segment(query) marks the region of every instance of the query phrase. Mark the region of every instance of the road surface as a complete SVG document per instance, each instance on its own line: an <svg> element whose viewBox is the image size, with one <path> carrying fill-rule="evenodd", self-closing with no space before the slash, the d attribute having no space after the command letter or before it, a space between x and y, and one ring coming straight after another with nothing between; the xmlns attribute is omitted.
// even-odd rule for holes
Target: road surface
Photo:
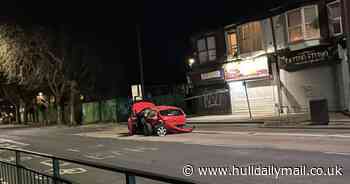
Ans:
<svg viewBox="0 0 350 184"><path fill-rule="evenodd" d="M226 125L204 125L197 128L195 132L188 134L169 135L165 137L126 136L126 130L125 126L108 125L104 126L98 126L71 128L63 127L31 128L0 130L0 146L14 147L66 157L80 159L155 172L163 174L191 179L205 183L225 183L230 184L234 183L285 184L311 184L347 183L350 179L350 130L316 130L264 129L248 126L241 127ZM199 167L221 167L233 169L233 165L237 168L270 167L282 168L286 167L295 169L302 165L309 169L313 167L329 168L333 169L337 167L342 175L332 176L284 176L278 175L250 176L237 176L240 171L228 173L224 176L206 176L202 176ZM123 183L124 175L107 172L69 163L61 163L61 167L63 176L76 182L84 184L96 183L100 184L113 183ZM49 159L32 157L24 155L24 163L28 166L47 173L51 172L51 163ZM5 151L0 154L1 159L11 161L14 157ZM140 183L160 183L153 181L137 178ZM186 174L182 173L186 165ZM187 173L193 169L193 173Z"/></svg>

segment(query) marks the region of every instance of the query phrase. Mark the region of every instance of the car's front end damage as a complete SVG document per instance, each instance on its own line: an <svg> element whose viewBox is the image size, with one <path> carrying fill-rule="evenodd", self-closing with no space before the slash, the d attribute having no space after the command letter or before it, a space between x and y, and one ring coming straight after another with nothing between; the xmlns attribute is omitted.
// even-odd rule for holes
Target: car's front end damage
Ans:
<svg viewBox="0 0 350 184"><path fill-rule="evenodd" d="M146 136L153 135L164 136L170 133L187 133L192 132L194 127L190 126L186 124L186 116L182 109L177 107L169 106L156 106L150 102L142 101L133 104L131 116L129 117L128 122L129 135L133 135L135 134L142 133Z"/></svg>

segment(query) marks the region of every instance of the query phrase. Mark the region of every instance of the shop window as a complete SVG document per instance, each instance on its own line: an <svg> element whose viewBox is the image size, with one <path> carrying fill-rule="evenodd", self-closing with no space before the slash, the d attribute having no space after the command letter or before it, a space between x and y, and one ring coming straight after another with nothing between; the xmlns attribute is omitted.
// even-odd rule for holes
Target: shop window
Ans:
<svg viewBox="0 0 350 184"><path fill-rule="evenodd" d="M258 21L254 22L252 22L242 25L238 28L238 34L239 40L238 44L239 46L239 50L241 54L253 52L263 50L262 31L261 23Z"/></svg>
<svg viewBox="0 0 350 184"><path fill-rule="evenodd" d="M230 59L237 57L238 53L237 36L238 35L234 32L231 32L227 33L227 44L228 54L228 58L232 58Z"/></svg>
<svg viewBox="0 0 350 184"><path fill-rule="evenodd" d="M289 42L295 42L320 38L320 34L319 23L317 5L312 5L314 6L308 6L290 11L286 13L287 24L288 32L288 38Z"/></svg>
<svg viewBox="0 0 350 184"><path fill-rule="evenodd" d="M210 37L203 38L198 40L197 43L197 48L199 55L199 59L200 63L204 63L208 61L211 61L216 60L216 48L215 37L213 36L208 36Z"/></svg>
<svg viewBox="0 0 350 184"><path fill-rule="evenodd" d="M341 11L340 1L338 0L339 1L335 1L331 3L330 3L327 5L328 9L330 32L332 36L336 36L342 34L343 32L342 22Z"/></svg>

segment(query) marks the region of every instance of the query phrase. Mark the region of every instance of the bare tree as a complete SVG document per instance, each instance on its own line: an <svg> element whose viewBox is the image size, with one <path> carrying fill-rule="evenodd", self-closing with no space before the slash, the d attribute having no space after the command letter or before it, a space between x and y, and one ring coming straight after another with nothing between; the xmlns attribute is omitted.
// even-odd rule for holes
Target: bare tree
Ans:
<svg viewBox="0 0 350 184"><path fill-rule="evenodd" d="M53 44L55 35L48 30L41 27L41 26L25 28L16 24L4 24L0 26L0 70L7 79L7 83L16 84L27 90L37 90L46 86L47 85L56 98L56 102L58 109L57 123L62 123L62 116L61 101L66 88L66 83L68 83L64 75L63 59L56 56L53 52Z"/></svg>
<svg viewBox="0 0 350 184"><path fill-rule="evenodd" d="M66 79L64 71L64 61L61 59L55 56L53 53L49 52L49 55L53 58L54 62L55 63L47 63L48 67L46 68L48 69L45 73L45 78L48 85L51 91L55 97L55 101L57 108L57 123L62 125L63 121L63 102L62 100L64 95L66 91L69 86L70 81Z"/></svg>
<svg viewBox="0 0 350 184"><path fill-rule="evenodd" d="M33 26L27 27L14 24L2 24L0 27L0 71L6 79L6 84L14 84L19 86L23 89L29 91L36 91L40 89L48 89L55 97L55 102L57 109L57 123L63 123L63 99L70 99L70 109L71 113L70 120L74 124L74 104L82 89L85 91L93 85L94 81L90 71L91 66L84 62L82 56L78 59L72 57L67 51L72 48L67 47L66 41L67 35L65 30L52 30L38 26ZM86 48L82 48L83 52L86 52ZM64 98L69 91L70 95ZM78 55L85 54L79 52Z"/></svg>

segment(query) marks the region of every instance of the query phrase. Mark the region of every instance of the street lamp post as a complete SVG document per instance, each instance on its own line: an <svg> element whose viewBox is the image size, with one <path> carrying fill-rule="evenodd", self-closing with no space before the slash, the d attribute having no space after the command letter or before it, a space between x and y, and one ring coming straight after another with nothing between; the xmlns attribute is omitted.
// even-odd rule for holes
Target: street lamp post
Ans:
<svg viewBox="0 0 350 184"><path fill-rule="evenodd" d="M139 59L140 75L141 89L142 95L142 99L144 99L145 92L144 89L144 81L143 64L143 60L142 51L141 40L140 27L141 26L137 25L137 37L138 49Z"/></svg>

